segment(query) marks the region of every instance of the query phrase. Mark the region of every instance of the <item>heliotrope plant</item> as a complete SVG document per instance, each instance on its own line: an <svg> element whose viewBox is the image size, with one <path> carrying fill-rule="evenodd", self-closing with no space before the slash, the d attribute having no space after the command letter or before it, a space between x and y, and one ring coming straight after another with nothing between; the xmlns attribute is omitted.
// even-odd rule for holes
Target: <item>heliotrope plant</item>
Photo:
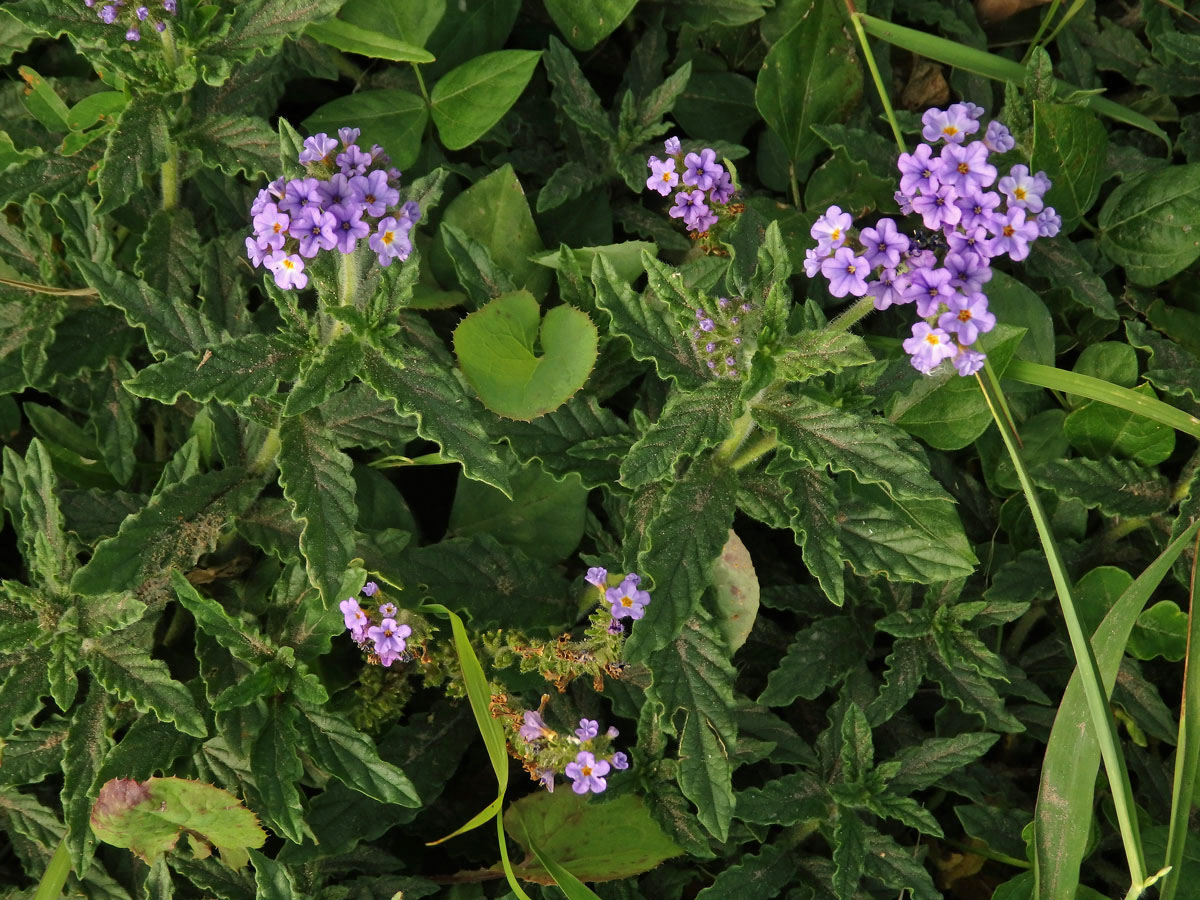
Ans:
<svg viewBox="0 0 1200 900"><path fill-rule="evenodd" d="M664 141L665 160L652 155L646 160L651 173L646 182L646 188L666 197L673 193L674 204L667 210L670 218L681 219L693 239L706 239L707 246L716 246L714 242L707 240L719 223L728 222L740 212L740 205L733 203L736 191L731 175L716 159L716 151L706 147L697 152L684 153L679 137L673 136Z"/></svg>
<svg viewBox="0 0 1200 900"><path fill-rule="evenodd" d="M108 2L101 0L83 0L85 6L95 10L99 19L106 24L126 27L126 41L135 42L141 39L143 27L151 27L158 32L163 32L167 26L167 16L174 17L177 13L177 0L162 0L153 4L120 0L112 0Z"/></svg>
<svg viewBox="0 0 1200 900"><path fill-rule="evenodd" d="M565 735L549 727L542 717L548 696L544 696L538 710L524 710L520 716L512 715L511 720L516 733L510 740L514 755L521 759L526 770L550 792L554 790L556 777L560 772L572 781L572 791L579 794L604 792L607 787L607 777L611 771L629 769L630 763L627 754L613 749L613 742L619 735L618 729L610 727L601 732L599 721L582 718L572 734Z"/></svg>
<svg viewBox="0 0 1200 900"><path fill-rule="evenodd" d="M365 151L356 144L360 129L343 127L335 140L324 132L305 138L298 160L307 169L304 177L290 179L278 178L260 191L250 209L255 233L245 239L246 254L255 267L264 266L273 274L276 285L284 289L301 289L307 286L306 263L322 251L334 251L344 255L353 254L364 238L382 266L407 259L412 251L410 232L420 217L419 205L412 201L399 205L398 185L401 175L378 144Z"/></svg>
<svg viewBox="0 0 1200 900"><path fill-rule="evenodd" d="M908 236L887 216L854 234L852 216L834 204L810 229L817 246L806 251L805 271L808 277L825 276L832 296L872 296L876 310L915 302L919 318L903 345L915 368L928 375L949 358L960 375L973 375L984 366L985 354L974 346L979 336L996 326L983 286L992 278L991 260L1002 255L1019 262L1028 256L1030 244L1040 236L1054 237L1062 220L1042 199L1052 184L1043 171L1031 175L1027 166L1018 164L997 181L997 169L988 162L990 154L1008 152L1016 142L1002 122L991 120L981 140L966 141L979 130L983 108L971 103L956 103L946 109L930 108L922 116L924 143L899 156L900 187L895 196L903 215L919 214L923 222ZM944 143L937 155L932 144Z"/></svg>

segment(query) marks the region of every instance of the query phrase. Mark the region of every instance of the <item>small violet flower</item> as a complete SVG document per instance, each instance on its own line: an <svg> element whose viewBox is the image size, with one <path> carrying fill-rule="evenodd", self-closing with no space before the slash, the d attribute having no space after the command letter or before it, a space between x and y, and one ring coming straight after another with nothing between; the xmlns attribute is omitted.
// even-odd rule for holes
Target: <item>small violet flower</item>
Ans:
<svg viewBox="0 0 1200 900"><path fill-rule="evenodd" d="M593 739L597 737L599 732L599 725L598 721L584 718L580 720L579 726L574 733L581 741Z"/></svg>
<svg viewBox="0 0 1200 900"><path fill-rule="evenodd" d="M610 605L610 612L614 619L629 618L635 620L641 619L644 615L645 606L649 604L651 598L649 592L639 589L640 579L636 574L630 573L622 581L618 587L606 589L606 600Z"/></svg>
<svg viewBox="0 0 1200 900"><path fill-rule="evenodd" d="M519 735L528 742L532 742L553 735L553 731L549 729L541 716L537 711L528 710L523 713L523 723L519 728Z"/></svg>
<svg viewBox="0 0 1200 900"><path fill-rule="evenodd" d="M602 567L593 567L588 569L584 579L589 583L600 588L606 588L608 573L606 569Z"/></svg>
<svg viewBox="0 0 1200 900"><path fill-rule="evenodd" d="M911 355L914 367L924 374L930 374L941 361L954 355L956 351L955 345L948 334L940 328L935 329L923 321L912 325L912 337L903 341L903 348Z"/></svg>
<svg viewBox="0 0 1200 900"><path fill-rule="evenodd" d="M655 191L663 196L667 196L672 188L679 184L679 175L675 171L676 160L669 158L662 162L655 157L650 157L648 164L651 170L651 174L646 181L647 188Z"/></svg>
<svg viewBox="0 0 1200 900"><path fill-rule="evenodd" d="M580 751L577 755L575 761L566 765L564 772L573 781L572 790L578 794L584 794L589 792L600 793L607 788L605 776L610 772L610 764L604 760L596 760L593 754L587 751Z"/></svg>

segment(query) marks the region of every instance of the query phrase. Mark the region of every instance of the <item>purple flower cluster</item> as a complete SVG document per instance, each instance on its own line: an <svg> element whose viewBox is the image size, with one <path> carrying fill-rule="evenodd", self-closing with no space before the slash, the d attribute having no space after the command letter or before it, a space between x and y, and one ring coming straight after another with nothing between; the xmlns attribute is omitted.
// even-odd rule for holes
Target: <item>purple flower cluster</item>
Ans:
<svg viewBox="0 0 1200 900"><path fill-rule="evenodd" d="M84 0L85 6L96 10L98 16L104 24L127 26L125 37L127 41L134 42L141 40L141 27L148 24L158 32L164 32L166 25L164 14L172 16L177 15L177 0L164 0L151 6L141 2L128 4L125 0Z"/></svg>
<svg viewBox="0 0 1200 900"><path fill-rule="evenodd" d="M707 367L716 375L737 377L739 372L738 366L748 354L743 342L743 333L747 331L754 308L747 302L738 302L725 297L719 297L713 309L695 309L696 326L689 333L697 353L706 361ZM756 326L751 326L752 333Z"/></svg>
<svg viewBox="0 0 1200 900"><path fill-rule="evenodd" d="M385 602L378 607L379 625L374 625L370 616L359 604L357 598L349 598L338 605L344 616L344 623L354 640L364 649L370 641L371 651L378 657L380 665L388 667L403 656L406 648L406 640L413 632L408 624L397 624L395 617L399 611L393 603ZM367 582L361 593L370 599L378 592L378 586L373 582Z"/></svg>
<svg viewBox="0 0 1200 900"><path fill-rule="evenodd" d="M608 604L612 618L609 629L613 634L622 632L620 619L627 618L637 620L643 618L645 608L650 602L651 598L649 592L640 589L641 577L635 573L627 573L617 586L608 587L609 576L608 571L601 567L593 567L586 572L585 580L597 587L603 595L603 602Z"/></svg>
<svg viewBox="0 0 1200 900"><path fill-rule="evenodd" d="M920 214L924 230L912 237L900 232L892 218L885 218L859 231L854 245L850 245L852 216L833 205L810 229L818 247L806 251L805 271L810 278L823 274L834 297L871 295L878 310L915 301L919 321L903 344L917 370L929 375L944 359L951 359L960 375L973 375L982 368L986 355L971 346L996 324L982 286L992 277L991 259L1004 255L1017 262L1027 257L1030 243L1040 236L1055 236L1061 227L1061 218L1042 201L1051 184L1043 171L1031 175L1025 165L1016 165L997 181L997 169L988 162L990 153L1011 151L1016 141L999 121L990 121L982 140L967 141L979 128L983 109L971 103L957 103L945 110L929 109L922 118L924 143L899 157L900 189L895 196L903 214ZM939 153L930 144L945 141Z"/></svg>
<svg viewBox="0 0 1200 900"><path fill-rule="evenodd" d="M730 173L716 161L716 152L710 148L704 148L698 153L683 154L679 137L671 137L665 141L666 160L650 155L647 164L652 173L646 180L647 187L665 197L675 188L681 185L692 190L680 190L674 196L675 205L667 211L672 218L682 218L688 230L698 235L708 232L720 219L719 213L725 212L735 192Z"/></svg>
<svg viewBox="0 0 1200 900"><path fill-rule="evenodd" d="M420 217L419 205L411 201L394 210L400 198L397 188L401 172L389 166L390 160L378 144L364 152L356 143L360 129L341 128L337 140L323 133L305 139L298 161L307 167L306 177L287 180L279 178L260 191L250 210L254 232L245 242L247 255L256 268L262 264L273 273L276 284L283 289L302 289L308 284L304 260L313 258L321 250L335 250L343 254L354 253L363 238L382 266L388 267L393 259L406 260L412 250L410 232Z"/></svg>
<svg viewBox="0 0 1200 900"><path fill-rule="evenodd" d="M611 742L620 735L616 727L609 727L602 735L597 721L583 718L574 732L575 739L568 738L561 742L562 746L548 748L548 756L561 756L564 751L568 754L565 758L572 760L563 766L563 773L572 780L572 790L578 794L603 792L607 786L606 777L611 770L627 770L630 765L627 754L619 751L604 756L611 748ZM549 728L538 711L528 710L523 713L523 723L519 728L519 734L527 743L554 742L559 739L559 734ZM554 792L555 765L545 765L537 769L538 779L550 792ZM574 759L569 756L574 751Z"/></svg>

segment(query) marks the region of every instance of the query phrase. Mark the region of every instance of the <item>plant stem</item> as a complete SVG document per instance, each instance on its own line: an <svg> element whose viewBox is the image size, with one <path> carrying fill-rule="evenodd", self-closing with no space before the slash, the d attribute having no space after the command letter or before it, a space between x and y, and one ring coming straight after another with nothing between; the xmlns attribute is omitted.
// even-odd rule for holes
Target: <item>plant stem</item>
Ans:
<svg viewBox="0 0 1200 900"><path fill-rule="evenodd" d="M1089 639L1085 632L1072 596L1068 577L1048 520L1024 463L1008 421L998 414L989 394L994 393L998 402L1002 395L1000 386L990 369L985 368L977 378L999 430L1030 508L1055 585L1108 780L1133 886L1141 886L1146 880L1146 870L1130 780L1117 736L1097 662Z"/></svg>
<svg viewBox="0 0 1200 900"><path fill-rule="evenodd" d="M839 333L847 331L868 314L874 310L874 297L867 295L859 299L852 305L827 324L824 330L831 333Z"/></svg>
<svg viewBox="0 0 1200 900"><path fill-rule="evenodd" d="M179 162L178 149L174 141L168 136L167 143L167 158L160 168L162 199L161 205L163 210L173 210L178 205L179 197Z"/></svg>
<svg viewBox="0 0 1200 900"><path fill-rule="evenodd" d="M801 209L801 203L798 182L796 174L794 162L789 162L789 179L794 208L798 211Z"/></svg>
<svg viewBox="0 0 1200 900"><path fill-rule="evenodd" d="M881 75L860 20L860 15L854 7L852 0L845 0L851 21L863 51L865 61L874 82L882 105L890 125L900 153L905 153L907 149L887 91L883 84Z"/></svg>
<svg viewBox="0 0 1200 900"><path fill-rule="evenodd" d="M427 90L421 73L419 63L411 63L412 67L414 71L418 84L420 92L428 107L433 105Z"/></svg>
<svg viewBox="0 0 1200 900"><path fill-rule="evenodd" d="M1042 18L1038 28L1028 46L1021 60L1022 67L1027 64L1033 52L1037 47L1046 29L1056 14L1062 1L1060 0L1052 0L1050 7Z"/></svg>
<svg viewBox="0 0 1200 900"><path fill-rule="evenodd" d="M252 476L265 474L274 461L280 449L279 426L277 425L270 429L264 437L263 441L254 457L250 462L249 471Z"/></svg>
<svg viewBox="0 0 1200 900"><path fill-rule="evenodd" d="M772 450L778 445L778 440L774 435L764 434L756 441L740 453L730 460L730 467L736 471L740 471Z"/></svg>
<svg viewBox="0 0 1200 900"><path fill-rule="evenodd" d="M715 454L718 460L729 461L745 442L751 432L756 426L749 409L731 424L729 436L718 446Z"/></svg>
<svg viewBox="0 0 1200 900"><path fill-rule="evenodd" d="M64 838L58 845L38 885L34 900L50 900L60 897L67 878L71 870L70 855L66 847Z"/></svg>
<svg viewBox="0 0 1200 900"><path fill-rule="evenodd" d="M163 56L169 70L173 73L177 67L178 63L176 48L171 27L169 25L161 32L159 32L163 49Z"/></svg>

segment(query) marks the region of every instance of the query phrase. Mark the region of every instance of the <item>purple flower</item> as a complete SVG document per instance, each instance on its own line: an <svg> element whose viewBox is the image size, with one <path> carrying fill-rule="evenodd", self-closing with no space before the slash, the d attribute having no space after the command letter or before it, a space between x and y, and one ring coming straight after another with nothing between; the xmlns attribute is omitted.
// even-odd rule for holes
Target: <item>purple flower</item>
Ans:
<svg viewBox="0 0 1200 900"><path fill-rule="evenodd" d="M990 257L987 247L987 230L981 225L965 226L963 230L953 230L947 237L948 248L952 252L962 254L973 254L985 259Z"/></svg>
<svg viewBox="0 0 1200 900"><path fill-rule="evenodd" d="M951 275L951 284L966 293L973 293L981 291L983 284L990 280L993 274L988 261L975 252L962 253L950 252L945 255L944 265Z"/></svg>
<svg viewBox="0 0 1200 900"><path fill-rule="evenodd" d="M974 343L980 333L985 333L993 329L996 321L994 314L989 312L986 295L980 293L974 293L969 296L957 294L949 300L949 310L940 316L937 323L940 328L957 336L958 342L962 345L969 345Z"/></svg>
<svg viewBox="0 0 1200 900"><path fill-rule="evenodd" d="M652 156L647 163L651 170L651 174L646 181L647 188L656 191L662 196L667 196L672 188L679 184L679 177L675 170L676 161L669 158L663 162Z"/></svg>
<svg viewBox="0 0 1200 900"><path fill-rule="evenodd" d="M145 6L138 6L135 11L136 16L139 21L143 21L149 16L149 9Z"/></svg>
<svg viewBox="0 0 1200 900"><path fill-rule="evenodd" d="M567 764L564 771L567 777L571 778L573 782L572 789L576 794L583 794L588 792L599 793L604 791L606 787L606 781L604 777L610 772L610 764L604 760L596 760L593 754L587 751L580 751L577 755L575 761Z"/></svg>
<svg viewBox="0 0 1200 900"><path fill-rule="evenodd" d="M629 768L629 761L626 754L618 751L613 756L611 760L612 767L617 770L625 770Z"/></svg>
<svg viewBox="0 0 1200 900"><path fill-rule="evenodd" d="M361 590L361 593L368 597L373 597L379 590L378 585L372 581L368 581Z"/></svg>
<svg viewBox="0 0 1200 900"><path fill-rule="evenodd" d="M706 233L718 220L718 216L706 207L705 212L697 214L691 226L692 230L702 234Z"/></svg>
<svg viewBox="0 0 1200 900"><path fill-rule="evenodd" d="M676 136L672 136L664 141L664 148L666 153L673 156L682 153L680 139Z"/></svg>
<svg viewBox="0 0 1200 900"><path fill-rule="evenodd" d="M411 635L411 628L407 625L398 625L393 618L384 618L379 625L370 627L367 631L367 635L375 643L375 651L380 657L382 663L385 654L394 659L404 652L406 645L405 638ZM391 664L384 662L385 666Z"/></svg>
<svg viewBox="0 0 1200 900"><path fill-rule="evenodd" d="M618 587L606 589L606 600L610 605L610 611L612 616L617 619L628 617L635 620L641 619L644 615L644 608L650 601L650 594L638 588L641 579L630 572L622 581Z"/></svg>
<svg viewBox="0 0 1200 900"><path fill-rule="evenodd" d="M342 127L338 129L338 138L342 145L347 148L356 143L360 134L360 129L351 127Z"/></svg>
<svg viewBox="0 0 1200 900"><path fill-rule="evenodd" d="M618 729L614 726L610 726L606 731L605 735L610 741L618 737L620 733Z"/></svg>
<svg viewBox="0 0 1200 900"><path fill-rule="evenodd" d="M1015 148L1015 140L1007 128L997 120L992 120L987 127L983 141L988 148L994 152L1002 153Z"/></svg>
<svg viewBox="0 0 1200 900"><path fill-rule="evenodd" d="M283 188L283 196L278 205L281 210L293 217L299 216L305 209L311 206L320 206L323 200L323 196L320 190L320 183L315 177L289 180Z"/></svg>
<svg viewBox="0 0 1200 900"><path fill-rule="evenodd" d="M860 233L860 241L863 245L866 258L871 267L877 266L894 267L899 263L901 254L908 250L910 243L908 237L898 232L894 221L888 217L879 220L875 228L864 228Z"/></svg>
<svg viewBox="0 0 1200 900"><path fill-rule="evenodd" d="M957 197L955 189L947 185L939 188L933 194L925 193L914 198L912 202L913 210L922 216L925 227L931 231L958 224L963 213L954 202Z"/></svg>
<svg viewBox="0 0 1200 900"><path fill-rule="evenodd" d="M903 349L912 356L912 365L924 374L930 374L943 360L956 354L956 347L948 334L941 329L934 329L928 323L921 321L912 326L912 337L903 341Z"/></svg>
<svg viewBox="0 0 1200 900"><path fill-rule="evenodd" d="M338 154L335 159L335 163L340 167L341 173L346 176L360 176L366 173L373 162L371 155L360 148L355 144L350 143L343 152Z"/></svg>
<svg viewBox="0 0 1200 900"><path fill-rule="evenodd" d="M381 618L394 618L398 611L396 605L390 602L385 602L379 606L379 611Z"/></svg>
<svg viewBox="0 0 1200 900"><path fill-rule="evenodd" d="M325 209L338 205L342 205L348 211L361 205L362 198L347 176L337 172L327 182L319 182L319 188Z"/></svg>
<svg viewBox="0 0 1200 900"><path fill-rule="evenodd" d="M922 117L923 128L922 135L925 140L932 143L938 140L944 140L949 144L961 144L968 135L978 130L979 124L971 114L977 108L973 104L969 107L964 104L954 104L944 111L934 108L927 110Z"/></svg>
<svg viewBox="0 0 1200 900"><path fill-rule="evenodd" d="M1007 211L1004 215L998 216L991 230L995 235L988 244L992 257L1007 253L1012 260L1019 261L1027 257L1029 252L1028 243L1038 237L1038 226L1034 221L1025 221L1025 209L1015 208Z"/></svg>
<svg viewBox="0 0 1200 900"><path fill-rule="evenodd" d="M286 254L281 250L276 250L263 260L265 265L272 273L277 286L283 289L302 289L307 285L308 276L304 274L305 263L299 256Z"/></svg>
<svg viewBox="0 0 1200 900"><path fill-rule="evenodd" d="M906 295L911 283L907 276L897 274L894 268L884 268L879 275L878 280L871 282L868 286L868 294L874 298L874 305L877 310L883 310L889 308L892 304L900 305L912 302L912 297Z"/></svg>
<svg viewBox="0 0 1200 900"><path fill-rule="evenodd" d="M1009 175L1001 178L998 184L999 190L1005 194L1009 208L1016 207L1021 207L1034 214L1041 212L1044 206L1041 194L1038 190L1038 184L1030 174L1028 168L1023 165L1013 165Z"/></svg>
<svg viewBox="0 0 1200 900"><path fill-rule="evenodd" d="M988 150L982 141L975 141L964 146L949 144L944 147L940 155L943 165L940 175L941 183L953 185L958 194L964 196L991 185L996 180L997 170L987 162Z"/></svg>
<svg viewBox="0 0 1200 900"><path fill-rule="evenodd" d="M1049 191L1052 185L1051 181L1044 171L1039 171L1033 175L1033 179L1036 191L1042 195Z"/></svg>
<svg viewBox="0 0 1200 900"><path fill-rule="evenodd" d="M863 296L867 293L866 276L871 272L871 267L866 258L855 256L854 251L847 246L838 249L834 256L825 260L822 264L821 272L830 282L829 292L835 297L844 297L848 293L854 296Z"/></svg>
<svg viewBox="0 0 1200 900"><path fill-rule="evenodd" d="M177 11L177 0L163 0L163 9L170 14L175 15Z"/></svg>
<svg viewBox="0 0 1200 900"><path fill-rule="evenodd" d="M334 233L338 223L333 214L310 205L304 208L300 214L292 219L289 234L299 240L299 254L305 258L313 258L319 250L328 250L337 245L337 237Z"/></svg>
<svg viewBox="0 0 1200 900"><path fill-rule="evenodd" d="M902 191L896 191L893 196L896 203L900 210L901 214L907 216L913 212L910 200Z"/></svg>
<svg viewBox="0 0 1200 900"><path fill-rule="evenodd" d="M356 248L358 240L367 236L370 232L370 227L367 223L362 221L362 211L356 208L346 217L336 216L338 222L334 230L337 240L337 249L344 254L352 253ZM344 211L345 206L334 208Z"/></svg>
<svg viewBox="0 0 1200 900"><path fill-rule="evenodd" d="M268 203L262 211L252 219L256 237L263 246L275 250L282 249L290 224L290 218L285 214L280 213L274 203Z"/></svg>
<svg viewBox="0 0 1200 900"><path fill-rule="evenodd" d="M593 567L588 569L584 579L589 583L600 588L605 588L607 584L608 571L602 567Z"/></svg>
<svg viewBox="0 0 1200 900"><path fill-rule="evenodd" d="M354 640L360 642L364 640L366 635L366 630L370 624L370 620L353 597L341 602L339 606L344 615L344 625L350 631Z"/></svg>
<svg viewBox="0 0 1200 900"><path fill-rule="evenodd" d="M813 279L820 272L822 263L829 254L818 252L818 250L809 247L806 251L804 266L806 277Z"/></svg>
<svg viewBox="0 0 1200 900"><path fill-rule="evenodd" d="M989 191L985 192L976 190L957 198L955 202L962 212L961 223L966 229L989 225L993 219L994 211L1000 204L1001 200L999 194Z"/></svg>
<svg viewBox="0 0 1200 900"><path fill-rule="evenodd" d="M320 162L328 163L331 156L337 149L338 143L335 139L331 138L325 133L320 133L305 139L297 161L304 165Z"/></svg>
<svg viewBox="0 0 1200 900"><path fill-rule="evenodd" d="M579 723L579 727L574 732L577 737L581 740L588 740L596 738L599 732L599 721L582 718Z"/></svg>
<svg viewBox="0 0 1200 900"><path fill-rule="evenodd" d="M623 634L623 626L619 619L616 618L612 618L608 626L607 631L610 635L618 635Z"/></svg>
<svg viewBox="0 0 1200 900"><path fill-rule="evenodd" d="M137 26L130 26L125 35L125 40L132 42L140 41L141 35L140 31Z"/></svg>
<svg viewBox="0 0 1200 900"><path fill-rule="evenodd" d="M1039 237L1054 237L1059 233L1062 224L1062 220L1053 207L1046 207L1036 218L1036 223Z"/></svg>
<svg viewBox="0 0 1200 900"><path fill-rule="evenodd" d="M155 29L158 33L162 33L166 28L165 22L161 21L156 21L155 24Z"/></svg>
<svg viewBox="0 0 1200 900"><path fill-rule="evenodd" d="M852 226L853 218L849 213L843 213L839 206L834 205L829 207L825 214L820 217L813 225L810 230L810 236L818 241L818 250L828 254L845 243L846 231Z"/></svg>
<svg viewBox="0 0 1200 900"><path fill-rule="evenodd" d="M732 182L729 172L722 170L721 174L714 185L710 192L710 200L715 203L722 204L727 204L732 198L735 192L735 188Z"/></svg>
<svg viewBox="0 0 1200 900"><path fill-rule="evenodd" d="M978 120L985 112L985 108L969 101L962 101L951 106L950 109L960 108L964 113L972 119Z"/></svg>
<svg viewBox="0 0 1200 900"><path fill-rule="evenodd" d="M952 274L944 268L921 268L911 273L910 287L907 293L908 297L916 301L918 315L924 318L936 313L941 303L946 302L956 293L950 283Z"/></svg>
<svg viewBox="0 0 1200 900"><path fill-rule="evenodd" d="M375 233L370 236L368 243L370 249L376 253L381 266L388 267L393 259L405 260L411 252L412 246L408 234L412 227L412 221L403 217L399 220L390 216L379 221Z"/></svg>
<svg viewBox="0 0 1200 900"><path fill-rule="evenodd" d="M553 731L547 727L541 716L537 711L528 710L523 713L524 724L519 727L519 735L528 742L532 742L553 735Z"/></svg>
<svg viewBox="0 0 1200 900"><path fill-rule="evenodd" d="M675 201L676 205L668 210L668 214L674 218L683 218L685 225L694 230L698 230L695 225L702 216L707 216L708 208L704 201L705 195L702 189L690 192L684 191L675 194Z"/></svg>
<svg viewBox="0 0 1200 900"><path fill-rule="evenodd" d="M932 157L932 148L927 144L919 144L912 154L903 153L899 156L897 165L901 173L900 192L910 200L919 193L932 193L941 185L938 176L940 160Z"/></svg>
<svg viewBox="0 0 1200 900"><path fill-rule="evenodd" d="M98 13L100 20L106 24L113 24L117 17L118 9L115 4L109 4L100 9Z"/></svg>
<svg viewBox="0 0 1200 900"><path fill-rule="evenodd" d="M257 240L253 237L245 237L245 243L247 255L255 268L259 267L263 262L267 252L271 248L259 247Z"/></svg>
<svg viewBox="0 0 1200 900"><path fill-rule="evenodd" d="M973 375L983 368L985 357L983 353L967 347L961 347L954 357L953 364L961 376L968 376Z"/></svg>
<svg viewBox="0 0 1200 900"><path fill-rule="evenodd" d="M712 188L723 171L723 167L715 163L715 151L709 148L701 149L700 154L690 153L685 156L684 160L685 170L682 177L684 184L696 187L701 191L707 191Z"/></svg>
<svg viewBox="0 0 1200 900"><path fill-rule="evenodd" d="M549 793L553 793L555 784L554 780L556 774L554 770L548 768L540 771L539 780Z"/></svg>

